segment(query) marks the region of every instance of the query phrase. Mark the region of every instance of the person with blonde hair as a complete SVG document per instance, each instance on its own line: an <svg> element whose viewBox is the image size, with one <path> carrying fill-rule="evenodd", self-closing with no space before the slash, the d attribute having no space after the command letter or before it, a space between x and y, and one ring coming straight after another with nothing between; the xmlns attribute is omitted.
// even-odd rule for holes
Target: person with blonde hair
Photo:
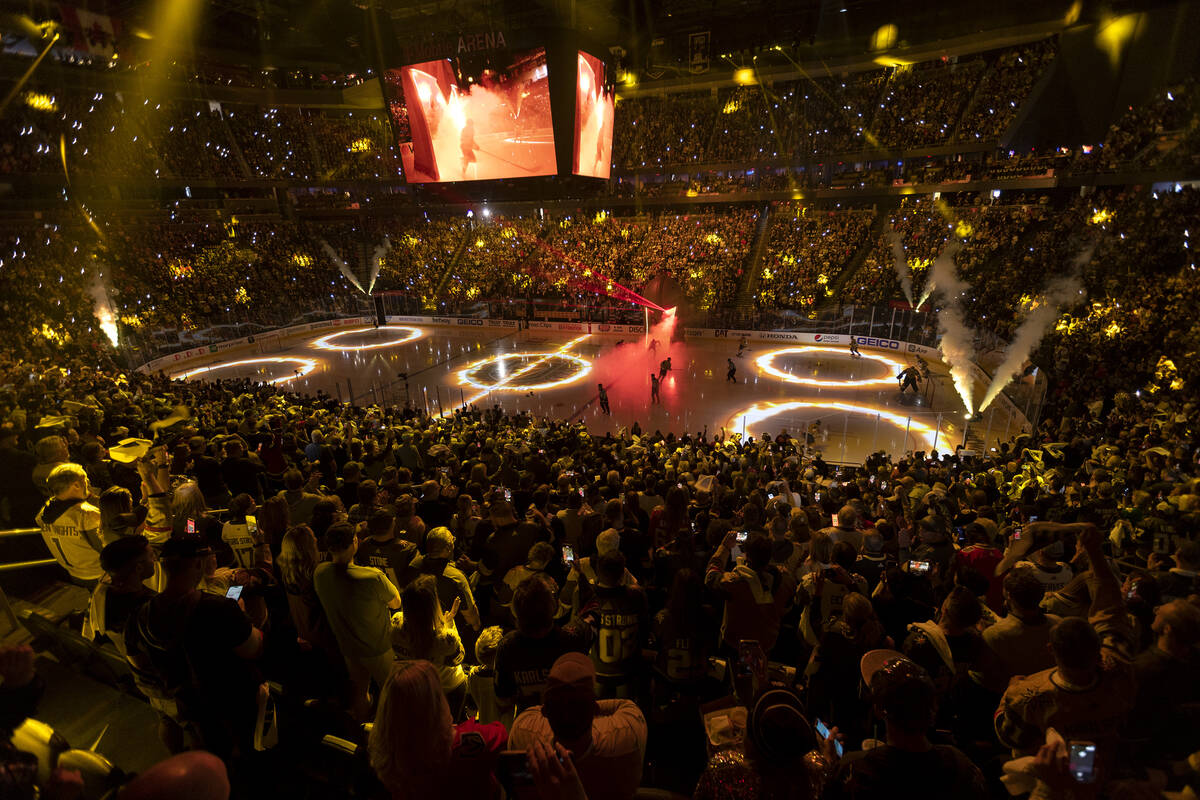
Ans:
<svg viewBox="0 0 1200 800"><path fill-rule="evenodd" d="M503 725L497 721L481 725L470 719L455 726L436 668L426 660L398 662L383 686L375 719L368 741L369 760L377 775L394 800L427 800L467 798L482 800L500 797L500 787L494 773L497 760L507 741L507 734Z"/></svg>
<svg viewBox="0 0 1200 800"><path fill-rule="evenodd" d="M93 589L103 573L100 562L100 553L103 548L101 537L101 518L99 510L88 501L92 489L84 467L71 463L62 463L51 470L46 481L51 497L37 514L36 523L42 530L42 536L51 554L66 571L74 582L89 589Z"/></svg>

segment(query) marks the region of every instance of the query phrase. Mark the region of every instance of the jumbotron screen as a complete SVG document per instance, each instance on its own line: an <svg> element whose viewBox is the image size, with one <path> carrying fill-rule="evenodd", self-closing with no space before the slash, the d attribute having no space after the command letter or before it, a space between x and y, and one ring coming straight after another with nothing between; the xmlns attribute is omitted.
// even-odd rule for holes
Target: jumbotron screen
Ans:
<svg viewBox="0 0 1200 800"><path fill-rule="evenodd" d="M400 91L390 104L400 135L400 151L408 183L484 180L553 175L557 172L545 48L500 56L501 68L494 57L490 64L471 66L459 59L443 59L415 64L389 71L388 82Z"/></svg>
<svg viewBox="0 0 1200 800"><path fill-rule="evenodd" d="M614 105L614 88L607 78L604 61L580 50L577 59L576 107L573 165L573 174L607 179L610 175L612 156Z"/></svg>

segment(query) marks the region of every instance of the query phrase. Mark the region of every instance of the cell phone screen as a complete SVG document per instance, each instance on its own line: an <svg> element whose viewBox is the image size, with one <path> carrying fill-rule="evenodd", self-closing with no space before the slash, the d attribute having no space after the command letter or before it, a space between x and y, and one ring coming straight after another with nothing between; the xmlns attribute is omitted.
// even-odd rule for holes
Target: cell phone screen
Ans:
<svg viewBox="0 0 1200 800"><path fill-rule="evenodd" d="M570 565L574 563L575 559L575 554L571 545L563 545L563 560L565 564Z"/></svg>
<svg viewBox="0 0 1200 800"><path fill-rule="evenodd" d="M834 513L831 520L833 527L839 527L839 519L838 514Z"/></svg>
<svg viewBox="0 0 1200 800"><path fill-rule="evenodd" d="M821 720L817 718L816 723L816 729L819 735L824 739L830 739L830 730L826 724ZM838 757L842 757L844 753L844 748L842 743L837 740L833 740Z"/></svg>
<svg viewBox="0 0 1200 800"><path fill-rule="evenodd" d="M196 530L195 521L193 518L188 518L186 522L186 533L189 535L194 535Z"/></svg>
<svg viewBox="0 0 1200 800"><path fill-rule="evenodd" d="M929 561L918 561L914 560L909 562L909 573L922 575L926 574L930 571L931 565Z"/></svg>
<svg viewBox="0 0 1200 800"><path fill-rule="evenodd" d="M1091 742L1070 742L1069 747L1069 770L1073 778L1079 783L1090 783L1094 781L1095 744Z"/></svg>
<svg viewBox="0 0 1200 800"><path fill-rule="evenodd" d="M231 586L226 593L226 597L233 600L239 600L243 590L243 586Z"/></svg>
<svg viewBox="0 0 1200 800"><path fill-rule="evenodd" d="M511 490L507 488L503 489L503 495L506 501L511 502L512 496Z"/></svg>
<svg viewBox="0 0 1200 800"><path fill-rule="evenodd" d="M739 531L736 535L736 539L737 543L741 544L747 541L748 535L748 531L742 530L744 531Z"/></svg>

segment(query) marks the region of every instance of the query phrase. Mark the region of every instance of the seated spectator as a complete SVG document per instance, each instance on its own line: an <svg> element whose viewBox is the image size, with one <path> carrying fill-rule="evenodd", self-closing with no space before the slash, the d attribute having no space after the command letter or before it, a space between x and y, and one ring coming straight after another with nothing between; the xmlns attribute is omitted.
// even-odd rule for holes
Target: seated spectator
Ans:
<svg viewBox="0 0 1200 800"><path fill-rule="evenodd" d="M507 740L505 729L499 722L483 724L468 719L456 726L435 668L427 661L398 662L384 683L368 744L370 764L394 800L421 798L499 800L500 788L494 773L497 759Z"/></svg>
<svg viewBox="0 0 1200 800"><path fill-rule="evenodd" d="M363 720L369 708L368 694L371 680L383 687L391 670L394 657L391 642L391 611L400 610L401 602L398 591L388 578L376 569L358 566L353 563L359 542L350 523L336 523L326 533L331 562L319 564L313 572L313 585L333 632L349 672L352 714Z"/></svg>
<svg viewBox="0 0 1200 800"><path fill-rule="evenodd" d="M636 703L626 699L596 700L596 673L592 661L581 653L566 653L556 660L548 674L542 705L531 708L518 715L512 725L510 744L517 749L529 748L536 742L561 745L572 753L575 767L589 800L631 800L640 785L647 738L646 722Z"/></svg>

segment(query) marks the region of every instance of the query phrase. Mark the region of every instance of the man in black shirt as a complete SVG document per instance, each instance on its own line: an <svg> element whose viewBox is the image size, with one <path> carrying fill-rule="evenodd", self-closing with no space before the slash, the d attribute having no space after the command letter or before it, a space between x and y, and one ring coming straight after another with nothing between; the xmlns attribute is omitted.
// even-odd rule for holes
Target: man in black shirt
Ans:
<svg viewBox="0 0 1200 800"><path fill-rule="evenodd" d="M502 639L498 647L495 668L495 692L499 701L506 705L515 704L517 713L541 703L548 676L555 661L566 652L588 653L590 642L585 628L571 626L561 627L554 624L553 619L558 607L557 588L552 579L543 574L534 574L517 587L512 604L517 628Z"/></svg>
<svg viewBox="0 0 1200 800"><path fill-rule="evenodd" d="M189 474L194 477L205 499L206 504L211 508L225 508L231 496L225 485L222 475L221 462L207 453L207 442L202 436L196 436L189 439L190 463Z"/></svg>
<svg viewBox="0 0 1200 800"><path fill-rule="evenodd" d="M987 795L981 771L955 747L932 744L927 735L936 717L936 692L933 683L922 668L895 651L877 650L867 654L862 661L863 678L869 686L876 713L885 722L887 742L868 751L847 754L839 763L835 776L825 788L824 799L829 800L983 800Z"/></svg>
<svg viewBox="0 0 1200 800"><path fill-rule="evenodd" d="M354 558L355 562L361 566L370 566L380 569L399 590L405 585L398 579L406 574L410 564L417 554L417 547L410 542L395 537L395 519L391 512L384 509L376 509L366 523L366 535L360 538L359 546Z"/></svg>
<svg viewBox="0 0 1200 800"><path fill-rule="evenodd" d="M232 495L249 494L258 503L263 502L261 476L264 471L262 466L251 461L246 455L243 443L240 438L233 438L226 441L224 448L226 457L221 464L221 471L224 482Z"/></svg>
<svg viewBox="0 0 1200 800"><path fill-rule="evenodd" d="M168 580L163 592L140 607L127 623L125 637L129 658L139 670L155 674L178 704L180 716L195 727L204 748L228 761L251 750L260 678L254 662L262 651L262 634L245 615L237 601L197 590L204 571L203 562L212 551L199 539L181 538L169 540L162 550L162 564Z"/></svg>

